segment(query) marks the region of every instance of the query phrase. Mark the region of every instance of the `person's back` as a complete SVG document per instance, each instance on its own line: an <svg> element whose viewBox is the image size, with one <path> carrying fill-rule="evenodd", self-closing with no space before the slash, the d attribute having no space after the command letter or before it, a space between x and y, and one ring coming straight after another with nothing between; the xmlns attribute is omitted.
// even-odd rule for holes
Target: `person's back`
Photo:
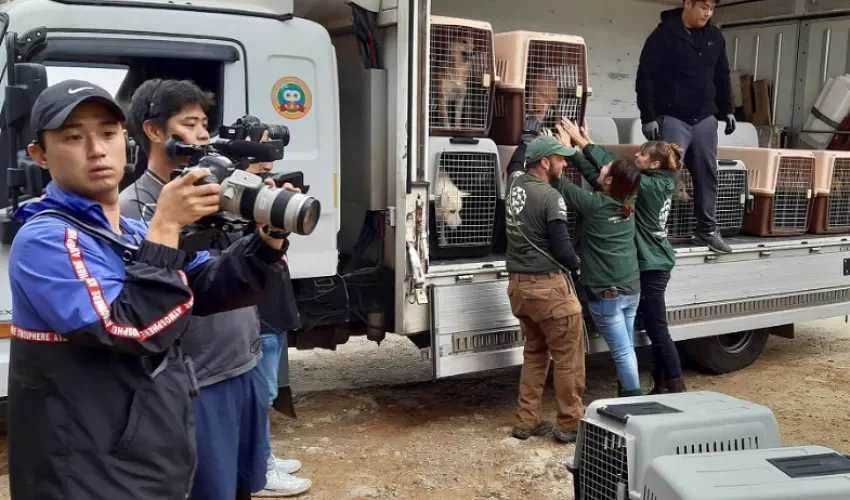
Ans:
<svg viewBox="0 0 850 500"><path fill-rule="evenodd" d="M540 250L552 255L547 232L547 223L560 217L566 220L566 206L563 199L555 189L546 181L527 173L523 173L514 179L510 186L511 198L509 202L507 221L507 239L506 262L508 272L542 274L561 271L558 263L547 257Z"/></svg>

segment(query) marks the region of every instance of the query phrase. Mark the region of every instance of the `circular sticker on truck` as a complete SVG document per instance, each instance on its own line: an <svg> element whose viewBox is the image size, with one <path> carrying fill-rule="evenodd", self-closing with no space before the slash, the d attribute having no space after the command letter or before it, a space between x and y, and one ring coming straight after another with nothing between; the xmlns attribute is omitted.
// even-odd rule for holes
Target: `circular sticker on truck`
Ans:
<svg viewBox="0 0 850 500"><path fill-rule="evenodd" d="M277 113L281 116L288 119L299 119L305 116L310 110L312 103L312 96L309 88L304 81L295 77L284 77L277 80L274 85L271 92L271 97L272 103Z"/></svg>

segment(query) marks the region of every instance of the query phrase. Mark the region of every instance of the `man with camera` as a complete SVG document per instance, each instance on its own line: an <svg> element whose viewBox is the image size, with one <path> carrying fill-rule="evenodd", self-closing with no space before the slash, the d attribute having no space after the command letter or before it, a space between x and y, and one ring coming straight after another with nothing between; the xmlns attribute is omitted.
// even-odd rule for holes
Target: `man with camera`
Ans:
<svg viewBox="0 0 850 500"><path fill-rule="evenodd" d="M87 81L68 80L44 89L32 109L30 124L37 137L26 151L53 176L44 197L21 206L14 215L25 222L12 243L9 271L13 302L13 322L9 382L9 439L11 496L17 500L186 498L190 491L196 451L191 397L198 392L192 362L185 357L178 343L192 316L198 317L254 305L280 277L283 241L258 231L215 257L208 252L188 253L177 249L181 228L218 211L221 186L194 184L210 172L202 168L165 184L158 196L158 211L146 224L120 216L119 187L128 157L123 111L105 90Z"/></svg>
<svg viewBox="0 0 850 500"><path fill-rule="evenodd" d="M258 367L260 327L256 307L248 307L203 318L193 318L182 340L183 349L196 365L200 394L194 401L198 455L198 462L191 496L193 500L229 500L249 497L250 493L274 486L280 487L279 496L298 494L310 488L310 481L289 475L300 469L301 465L297 460L280 460L275 463L277 476L288 480L275 485L267 484L267 463L265 449L267 430L268 389L265 377ZM130 104L130 131L148 157L147 170L136 182L121 192L121 208L130 216L150 220L163 209L160 202L161 190L175 169L187 163L187 157L170 158L166 151L166 143L173 135L190 145L206 145L210 141L207 113L215 98L189 81L155 79L145 82L135 91ZM242 235L223 235L209 246L212 254L223 251Z"/></svg>

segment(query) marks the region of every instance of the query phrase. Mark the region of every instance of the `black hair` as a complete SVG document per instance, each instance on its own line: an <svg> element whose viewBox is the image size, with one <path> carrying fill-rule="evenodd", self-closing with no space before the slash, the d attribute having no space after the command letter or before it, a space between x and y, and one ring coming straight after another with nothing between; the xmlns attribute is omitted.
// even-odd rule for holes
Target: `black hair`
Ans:
<svg viewBox="0 0 850 500"><path fill-rule="evenodd" d="M151 121L161 129L165 128L168 120L186 107L196 105L201 107L206 114L215 103L215 97L213 93L204 91L191 80L161 79L153 79L144 82L133 94L127 114L128 122L128 130L144 152L150 154L150 144L143 128L144 122Z"/></svg>

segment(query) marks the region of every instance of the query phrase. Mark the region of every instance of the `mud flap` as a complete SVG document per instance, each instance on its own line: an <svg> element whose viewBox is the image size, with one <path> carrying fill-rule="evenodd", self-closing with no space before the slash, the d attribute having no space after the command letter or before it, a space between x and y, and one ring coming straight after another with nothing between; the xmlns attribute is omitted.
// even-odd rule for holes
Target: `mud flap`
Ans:
<svg viewBox="0 0 850 500"><path fill-rule="evenodd" d="M288 333L282 336L282 343L281 354L278 367L278 394L273 403L273 408L281 413L294 419L297 418L294 406L293 396L290 383L288 357L289 339Z"/></svg>
<svg viewBox="0 0 850 500"><path fill-rule="evenodd" d="M273 406L275 410L294 419L297 418L295 410L292 392L289 386L279 387L278 391L278 395L274 401Z"/></svg>

